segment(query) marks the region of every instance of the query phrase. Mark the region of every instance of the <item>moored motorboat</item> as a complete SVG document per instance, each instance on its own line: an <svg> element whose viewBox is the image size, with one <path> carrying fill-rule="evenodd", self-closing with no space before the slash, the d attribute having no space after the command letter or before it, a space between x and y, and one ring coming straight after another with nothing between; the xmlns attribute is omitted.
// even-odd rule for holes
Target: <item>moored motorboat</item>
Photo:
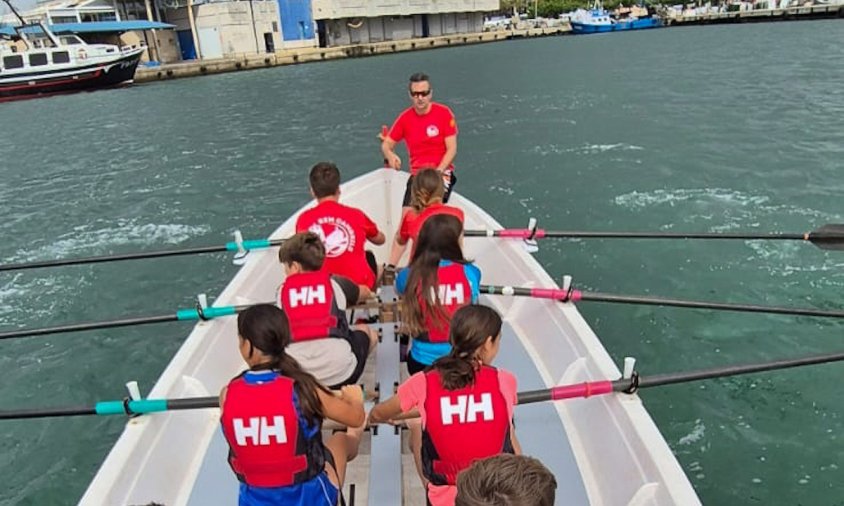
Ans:
<svg viewBox="0 0 844 506"><path fill-rule="evenodd" d="M636 395L611 395L597 398L517 406L516 429L524 452L538 458L555 473L559 486L558 504L700 504L697 496L667 444ZM220 429L218 409L169 412L131 419L79 503L84 505L161 503L169 505L234 504L237 500L237 482L226 461L227 448ZM506 322L498 365L516 374L520 390L542 389L565 383L620 377L620 372L574 305L523 298L484 296L481 302L499 309ZM181 398L213 395L244 367L235 346L236 326L232 317L198 323L150 392L150 398ZM381 430L368 432L359 457L350 465L346 482L347 498L354 485L355 504L425 504L424 495L410 457L397 431ZM481 238L466 238L465 250L484 273L484 282L517 286L554 287L554 281L517 241L490 242ZM342 190L343 202L363 209L389 236L397 229L407 174L380 169L346 183ZM283 274L274 250L251 251L242 267L216 301L215 305L239 305L272 301ZM398 348L392 323L381 323L382 341L363 379L368 390L399 375ZM478 206L456 194L450 202L464 210L467 228L499 229L498 223ZM274 239L290 236L294 232L295 214L270 236ZM388 254L386 245L373 249L382 262Z"/></svg>
<svg viewBox="0 0 844 506"><path fill-rule="evenodd" d="M596 2L592 9L578 9L570 18L571 30L576 34L600 33L657 28L663 26L661 19L652 15L645 9L641 9L641 12L635 12L630 8L625 8L623 17L614 15L603 8L601 2Z"/></svg>
<svg viewBox="0 0 844 506"><path fill-rule="evenodd" d="M124 48L108 44L88 44L74 34L56 35L43 23L26 23L9 1L5 0L18 17L21 24L5 31L0 36L0 102L37 96L112 87L127 83L132 81L144 48Z"/></svg>

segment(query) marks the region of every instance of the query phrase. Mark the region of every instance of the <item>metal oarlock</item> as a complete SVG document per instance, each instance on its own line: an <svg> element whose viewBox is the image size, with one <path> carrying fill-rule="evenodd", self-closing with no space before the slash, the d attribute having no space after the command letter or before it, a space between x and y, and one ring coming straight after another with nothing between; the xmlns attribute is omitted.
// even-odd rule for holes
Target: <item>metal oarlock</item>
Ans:
<svg viewBox="0 0 844 506"><path fill-rule="evenodd" d="M234 235L234 241L237 246L237 250L231 262L235 265L241 266L246 263L246 258L249 253L249 251L244 247L242 234L240 230L235 230Z"/></svg>
<svg viewBox="0 0 844 506"><path fill-rule="evenodd" d="M535 253L539 250L537 242L534 237L537 230L537 220L532 217L529 219L528 230L530 231L530 235L523 240L523 245L525 249L528 253Z"/></svg>
<svg viewBox="0 0 844 506"><path fill-rule="evenodd" d="M624 365L622 379L630 379L634 371L636 360L634 357L624 357Z"/></svg>
<svg viewBox="0 0 844 506"><path fill-rule="evenodd" d="M200 320L203 321L207 321L210 319L204 315L204 311L208 306L207 300L207 296L205 293L197 294L197 299L196 310Z"/></svg>
<svg viewBox="0 0 844 506"><path fill-rule="evenodd" d="M126 383L125 385L128 391L129 396L123 399L123 408L127 416L135 418L141 414L135 413L129 408L129 401L137 401L142 399L139 389L137 381L132 380Z"/></svg>

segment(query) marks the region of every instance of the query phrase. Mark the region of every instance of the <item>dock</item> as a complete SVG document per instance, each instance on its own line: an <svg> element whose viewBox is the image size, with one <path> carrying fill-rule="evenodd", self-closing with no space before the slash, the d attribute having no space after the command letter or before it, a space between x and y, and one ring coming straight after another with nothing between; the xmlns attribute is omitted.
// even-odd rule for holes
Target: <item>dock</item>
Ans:
<svg viewBox="0 0 844 506"><path fill-rule="evenodd" d="M715 24L746 23L821 19L834 18L844 18L844 5L813 5L809 6L797 6L778 9L760 9L724 12L717 12L692 15L685 15L665 18L665 25L670 26L675 26Z"/></svg>
<svg viewBox="0 0 844 506"><path fill-rule="evenodd" d="M304 63L404 52L500 41L522 38L541 37L566 34L572 31L568 23L560 26L537 28L502 30L390 41L323 48L315 47L280 50L273 53L257 54L243 54L223 58L203 60L194 60L151 67L139 67L135 73L134 83L142 83L213 74Z"/></svg>

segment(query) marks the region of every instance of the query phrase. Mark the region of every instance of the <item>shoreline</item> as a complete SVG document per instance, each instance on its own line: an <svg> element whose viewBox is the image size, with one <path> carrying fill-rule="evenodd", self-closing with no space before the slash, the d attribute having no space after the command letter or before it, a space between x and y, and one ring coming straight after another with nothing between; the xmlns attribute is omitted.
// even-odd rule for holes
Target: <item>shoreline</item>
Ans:
<svg viewBox="0 0 844 506"><path fill-rule="evenodd" d="M223 58L206 60L196 60L162 65L154 67L139 67L135 73L134 84L164 81L175 79L232 72L339 59L363 57L411 51L416 51L525 38L563 35L571 32L570 26L566 24L556 27L480 32L372 43L326 48L300 48L285 50L264 54L242 54Z"/></svg>

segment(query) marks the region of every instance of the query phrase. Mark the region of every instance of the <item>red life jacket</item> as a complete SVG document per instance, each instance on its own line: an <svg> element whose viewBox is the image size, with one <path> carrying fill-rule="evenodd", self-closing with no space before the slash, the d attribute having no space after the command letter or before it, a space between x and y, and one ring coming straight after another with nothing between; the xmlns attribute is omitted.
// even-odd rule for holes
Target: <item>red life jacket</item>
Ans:
<svg viewBox="0 0 844 506"><path fill-rule="evenodd" d="M280 305L286 314L290 324L291 337L293 342L299 342L330 337L344 337L349 329L344 312L337 305L329 273L322 271L295 273L287 277L279 292Z"/></svg>
<svg viewBox="0 0 844 506"><path fill-rule="evenodd" d="M267 370L270 379L266 382L250 383L244 377L246 372L235 378L229 383L222 411L221 422L224 435L230 447L229 462L238 479L246 484L259 487L280 487L308 481L324 471L325 453L319 426L308 428L295 399L294 380Z"/></svg>
<svg viewBox="0 0 844 506"><path fill-rule="evenodd" d="M425 404L426 424L423 430L422 458L424 475L433 485L454 485L459 472L471 466L474 461L503 453L514 453L510 438L510 420L505 399L501 392L497 369L484 365L476 374L474 383L461 389L449 391L442 387L440 373L435 369L425 373L427 388Z"/></svg>
<svg viewBox="0 0 844 506"><path fill-rule="evenodd" d="M471 286L465 274L464 264L454 262L449 265L439 267L437 273L437 296L446 315L445 319L429 309L426 301L422 298L421 290L417 290L417 296L419 300L419 305L422 310L424 326L427 331L413 338L423 341L438 343L449 343L450 321L455 312L463 306L471 304L472 300L472 291Z"/></svg>

